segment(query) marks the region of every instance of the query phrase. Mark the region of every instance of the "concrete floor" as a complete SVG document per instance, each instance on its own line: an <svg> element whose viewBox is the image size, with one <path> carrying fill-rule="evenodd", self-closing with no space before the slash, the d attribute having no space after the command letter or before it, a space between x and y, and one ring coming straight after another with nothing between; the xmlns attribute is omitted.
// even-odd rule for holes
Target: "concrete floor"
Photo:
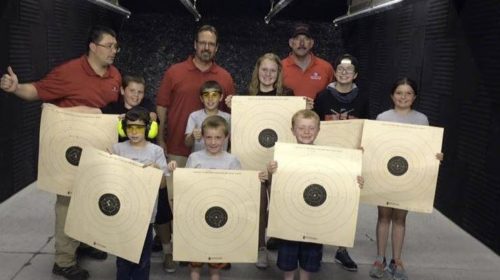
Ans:
<svg viewBox="0 0 500 280"><path fill-rule="evenodd" d="M437 279L441 280L452 279L482 279L500 279L500 257L454 224L436 210L431 215L411 213L408 217L406 241L403 254L409 279ZM0 280L64 279L51 274L54 255L54 245L53 236L55 195L38 190L33 183L0 205ZM376 207L361 205L359 215L355 247L349 250L352 257L359 265L359 272L347 272L333 262L334 247L326 246L324 255L322 269L312 279L370 279L368 273L376 253L375 235ZM272 264L267 270L259 270L252 264L233 264L231 271L222 271L222 279L280 279L282 275L275 265L276 256L273 252L270 256ZM89 270L92 279L115 279L115 257L111 256L105 261L82 260L81 266ZM176 273L168 275L161 270L161 255L154 255L152 259L151 279L189 279L188 269L184 267L178 269Z"/></svg>

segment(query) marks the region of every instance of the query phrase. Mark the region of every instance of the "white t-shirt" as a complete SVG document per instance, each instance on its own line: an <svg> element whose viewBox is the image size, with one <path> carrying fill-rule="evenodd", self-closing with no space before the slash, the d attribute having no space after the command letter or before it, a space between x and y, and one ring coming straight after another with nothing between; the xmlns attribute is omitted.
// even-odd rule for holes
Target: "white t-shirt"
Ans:
<svg viewBox="0 0 500 280"><path fill-rule="evenodd" d="M214 169L238 170L242 169L241 164L237 157L225 151L220 154L215 156L211 155L204 149L193 153L188 157L186 164L186 168Z"/></svg>
<svg viewBox="0 0 500 280"><path fill-rule="evenodd" d="M404 114L399 114L393 109L384 112L378 115L376 119L378 120L385 121L402 123L420 125L429 125L428 118L423 114L415 110L411 110L408 114L402 115Z"/></svg>
<svg viewBox="0 0 500 280"><path fill-rule="evenodd" d="M186 125L185 135L190 134L196 128L201 128L203 122L208 115L207 114L204 109L200 109L202 110L195 111L190 114L188 118L187 127ZM192 152L203 150L205 147L204 142L202 137L200 140L195 140L192 148ZM223 117L227 121L230 127L230 114L227 113L220 110L219 109L217 115ZM223 151L227 151L228 145L228 140L225 140Z"/></svg>

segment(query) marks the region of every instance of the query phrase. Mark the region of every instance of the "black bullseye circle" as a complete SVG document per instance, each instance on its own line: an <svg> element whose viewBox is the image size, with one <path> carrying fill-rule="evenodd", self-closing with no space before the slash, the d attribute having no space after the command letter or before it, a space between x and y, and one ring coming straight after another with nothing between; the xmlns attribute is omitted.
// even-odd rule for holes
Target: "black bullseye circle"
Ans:
<svg viewBox="0 0 500 280"><path fill-rule="evenodd" d="M78 166L79 164L80 159L82 150L82 148L77 146L70 146L66 151L65 155L66 159L70 164L74 166Z"/></svg>
<svg viewBox="0 0 500 280"><path fill-rule="evenodd" d="M228 221L228 217L227 213L223 208L215 206L208 209L205 214L205 220L206 222L210 227L217 228L223 227L227 222Z"/></svg>
<svg viewBox="0 0 500 280"><path fill-rule="evenodd" d="M99 208L104 215L109 216L113 216L117 214L119 212L120 208L120 202L119 198L115 195L113 194L107 193L102 195L99 199Z"/></svg>
<svg viewBox="0 0 500 280"><path fill-rule="evenodd" d="M321 205L326 201L327 195L325 188L323 186L316 184L312 184L305 188L305 189L303 193L303 197L305 202L309 205L315 207L317 207Z"/></svg>
<svg viewBox="0 0 500 280"><path fill-rule="evenodd" d="M390 173L395 176L400 176L404 174L408 171L408 161L404 158L400 156L395 156L390 159L387 164L387 167Z"/></svg>
<svg viewBox="0 0 500 280"><path fill-rule="evenodd" d="M278 136L276 132L274 130L270 129L263 129L259 134L258 138L260 145L261 145L266 148L270 148L273 147L278 140Z"/></svg>

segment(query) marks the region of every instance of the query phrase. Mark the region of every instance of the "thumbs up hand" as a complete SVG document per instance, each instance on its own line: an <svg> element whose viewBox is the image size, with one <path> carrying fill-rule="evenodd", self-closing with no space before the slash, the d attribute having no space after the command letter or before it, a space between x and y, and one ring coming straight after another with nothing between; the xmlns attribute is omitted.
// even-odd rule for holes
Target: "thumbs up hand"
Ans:
<svg viewBox="0 0 500 280"><path fill-rule="evenodd" d="M1 77L0 82L0 88L6 92L12 93L16 91L18 87L19 84L17 75L13 72L12 67L9 66L7 69L8 73L5 74Z"/></svg>

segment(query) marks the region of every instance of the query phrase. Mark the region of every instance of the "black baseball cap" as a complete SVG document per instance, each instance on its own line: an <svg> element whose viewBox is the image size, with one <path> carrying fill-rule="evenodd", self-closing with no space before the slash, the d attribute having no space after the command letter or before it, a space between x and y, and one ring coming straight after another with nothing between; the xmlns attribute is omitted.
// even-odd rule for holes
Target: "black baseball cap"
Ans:
<svg viewBox="0 0 500 280"><path fill-rule="evenodd" d="M294 38L300 35L304 35L310 38L312 38L312 36L310 31L310 27L308 24L302 23L298 23L300 24L296 24L292 30L290 39L291 38Z"/></svg>

